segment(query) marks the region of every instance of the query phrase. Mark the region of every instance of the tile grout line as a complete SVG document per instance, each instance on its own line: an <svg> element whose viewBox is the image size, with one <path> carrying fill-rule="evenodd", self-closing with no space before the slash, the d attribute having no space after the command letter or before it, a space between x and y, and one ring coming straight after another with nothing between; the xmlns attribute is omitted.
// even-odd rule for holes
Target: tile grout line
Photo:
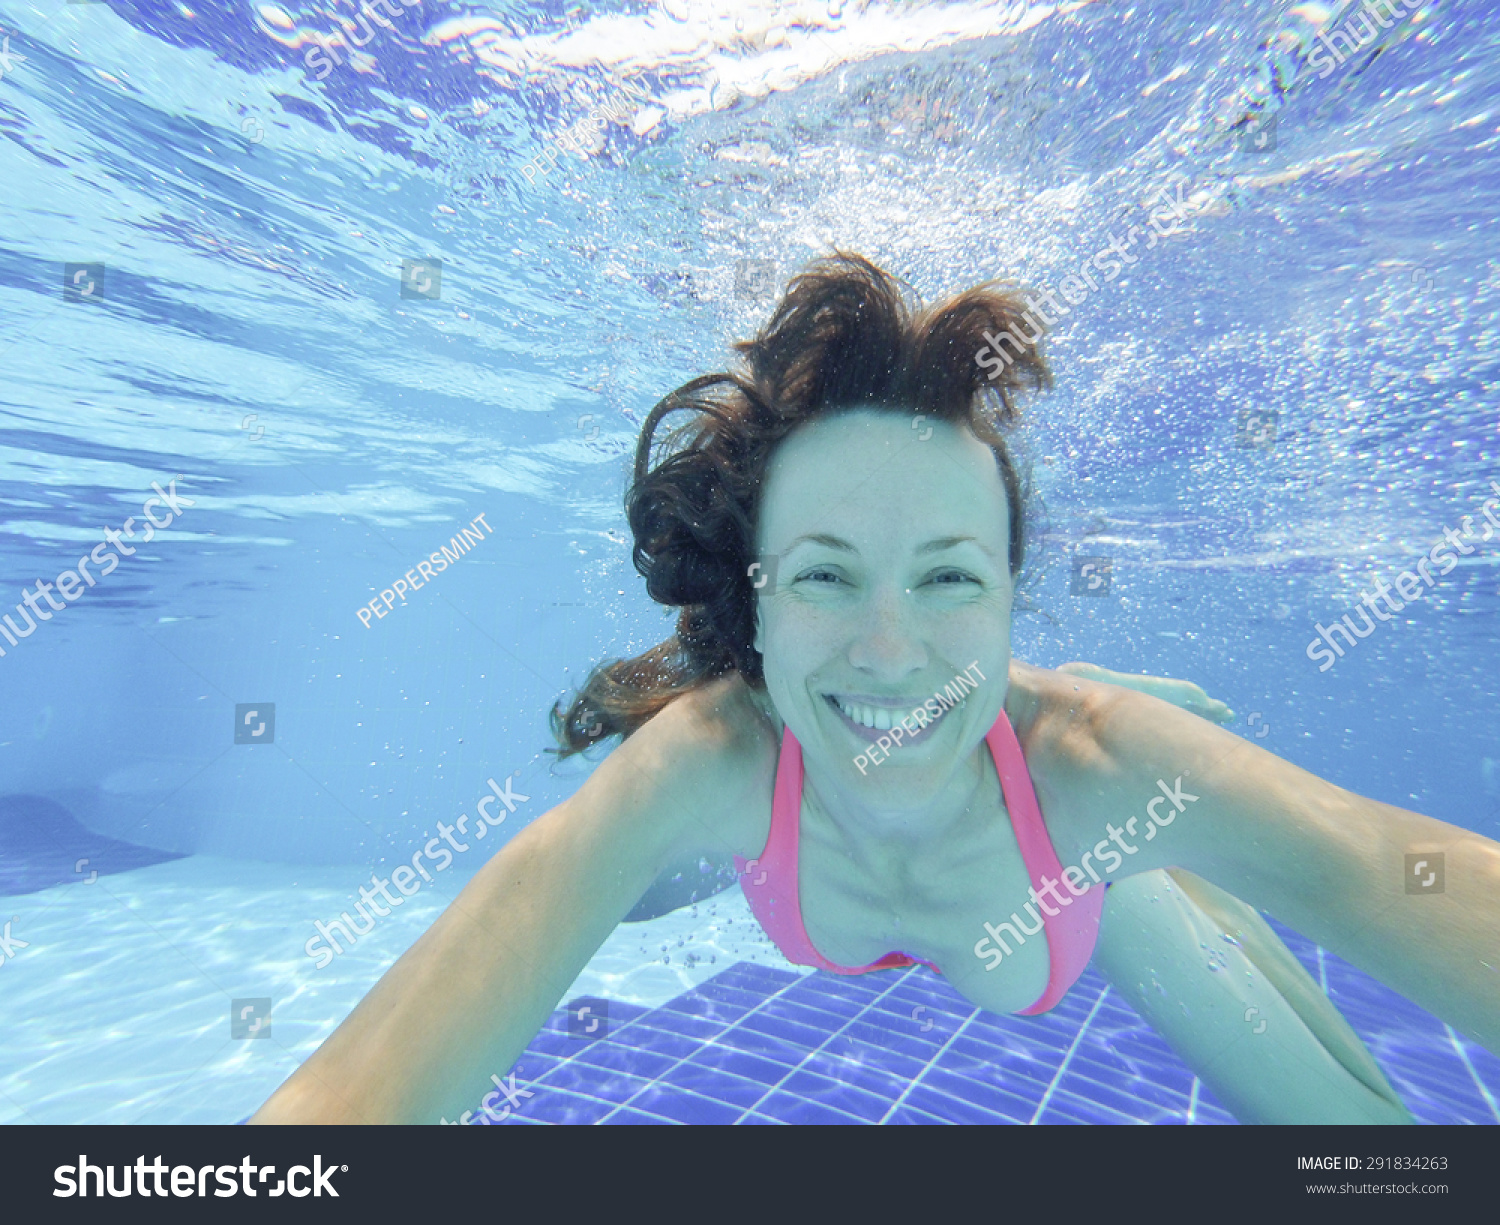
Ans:
<svg viewBox="0 0 1500 1225"><path fill-rule="evenodd" d="M895 1111L899 1109L909 1095L938 1061L968 1028L983 1010L977 1007L961 1024L954 1033L932 1057L926 1062L921 1070L909 1083L879 1121L879 1125L885 1125Z"/></svg>
<svg viewBox="0 0 1500 1225"><path fill-rule="evenodd" d="M553 1067L546 1069L536 1081L527 1083L538 1083L560 1067L579 1059L583 1055L597 1045L611 1042L611 1035L621 1033L633 1026L658 1009L647 1008L638 1016L630 1019L607 1033L603 1037L587 1043L571 1054L553 1057L557 1060ZM572 1010L565 1008L561 1010L566 1013ZM690 991L697 988L689 988Z"/></svg>
<svg viewBox="0 0 1500 1225"><path fill-rule="evenodd" d="M733 1022L701 1042L697 1048L674 1062L657 1077L651 1078L625 1101L615 1102L575 1088L565 1089L558 1085L547 1083L552 1074L564 1065L580 1062L582 1055L598 1044L592 1042L573 1053L563 1056L554 1056L553 1066L546 1069L534 1080L528 1082L568 1096L610 1107L598 1122L603 1123L626 1108L634 1109L667 1123L678 1122L633 1104L648 1088L663 1082L664 1078L683 1064L697 1057L705 1048L718 1045L718 1039L743 1023L750 1016L792 988L811 979L815 975L800 975L797 979L776 991L773 995L762 1000ZM812 1057L824 1051L828 1043L841 1034L854 1022L866 1018L872 1009L915 972L913 967L894 984L869 1000L856 1015L847 1020L798 1062L735 1120L736 1125L742 1123L794 1074L803 1068ZM1457 1035L1450 1026L1444 1025L1452 1051L1467 1072L1493 1117L1500 1123L1500 1103L1479 1075ZM1094 1004L1066 1053L1063 1061L1044 1094L1031 1121L1036 1122L1069 1066L1084 1033L1092 1022L1108 992L1107 986ZM913 1078L896 1101L878 1122L884 1124L937 1063L949 1047L965 1032L980 1010L962 1022L958 1030ZM1201 1086L1199 1078L1193 1076L1185 1120L1188 1125L1195 1124ZM610 1046L615 1035L639 1023L650 1029L649 1018L662 1009L648 1009L618 1027L604 1042ZM1326 981L1326 965L1321 947L1313 945L1318 955L1320 977ZM737 1080L760 1087L761 1083L740 1074L728 1072ZM608 1066L583 1061L583 1066L608 1072ZM705 1101L718 1102L715 1098L684 1090L696 1097L703 1096ZM527 1119L528 1122L551 1124L549 1120ZM771 1122L783 1122L761 1115Z"/></svg>
<svg viewBox="0 0 1500 1225"><path fill-rule="evenodd" d="M623 1105L578 1089L564 1089L554 1085L549 1087L554 1093L574 1096L590 1102L594 1102L612 1107ZM715 1072L719 1075L758 1089L764 1089L764 1083L737 1072L722 1068L714 1068ZM726 1104L723 1099L714 1098L698 1091L675 1085L668 1085L677 1093L716 1104ZM712 1038L706 1040L691 1054L683 1058L690 1060L710 1047L720 1050L734 1049L719 1047ZM633 1110L648 1115L665 1123L677 1124L681 1121L644 1109L639 1106L632 1106ZM641 1092L653 1085L663 1083L658 1079L639 1076L633 1073L623 1073L636 1079L649 1080ZM583 1066L603 1071L614 1072L614 1070L595 1064L587 1064ZM760 1116L779 1125L785 1125L783 1120L772 1119L768 1116ZM554 1125L551 1121L532 1120ZM849 1115L851 1122L856 1120L855 1116Z"/></svg>
<svg viewBox="0 0 1500 1225"><path fill-rule="evenodd" d="M569 1055L548 1056L545 1052L532 1053L524 1050L515 1062L518 1063L529 1053L542 1055L553 1059L554 1063L533 1079L526 1081L526 1085L539 1085L555 1092L568 1094L615 1107L625 1104L611 1102L607 1099L599 1098L587 1093L572 1089L565 1089L555 1084L546 1084L547 1078L562 1068L580 1060L581 1056L601 1044L610 1044L612 1035L621 1033L666 1007L684 994L697 990L695 985L667 1002L654 1008L647 1007L637 1016L630 1019L612 1030L610 1034L590 1042ZM585 1062L581 1065L607 1072L615 1071L603 1065ZM706 979L697 986L702 986L714 981L714 978ZM634 1050L639 1048L623 1047L619 1049ZM649 1052L651 1048L647 1047L643 1049ZM723 973L734 967L728 967ZM564 1007L563 1012L570 1011ZM536 1122L544 1122L540 1120L532 1120ZM641 1113L651 1113L646 1110ZM514 1071L514 1064L510 1070ZM634 1075L632 1072L625 1075ZM648 1079L643 1076L639 1079ZM673 1120L663 1120L669 1122Z"/></svg>
<svg viewBox="0 0 1500 1225"><path fill-rule="evenodd" d="M564 1066L581 1060L581 1056L602 1043L606 1045L610 1045L611 1039L607 1037L589 1043L581 1049L571 1054L564 1056L549 1056L554 1059L553 1065L545 1069L541 1074L525 1083L529 1085L540 1085L558 1094L564 1094L611 1107L610 1115L616 1109L628 1103L617 1103L605 1098L598 1097L585 1091L569 1088L564 1088L555 1084L545 1084L547 1078ZM618 1027L612 1032L617 1034L659 1012L676 999L682 998L680 995L655 1008L647 1008L638 1016L631 1019ZM588 1062L583 1062L581 1066L603 1072L615 1073L617 1069L611 1069L605 1065ZM653 1079L627 1072L622 1074L649 1082L646 1087L657 1082ZM639 1049L650 1053L651 1047L638 1048L619 1046L621 1050L632 1051ZM548 1120L528 1120L532 1122L553 1125ZM661 1118L663 1122L676 1122L663 1116L653 1116ZM652 1112L636 1107L642 1113L651 1114ZM712 979L707 979L699 986L715 981ZM682 994L687 994L698 989L694 987ZM710 1044L714 1039L708 1039L702 1045ZM645 1089L642 1089L632 1096L631 1100ZM746 1083L756 1083L751 1080ZM543 1053L543 1057L549 1057ZM517 1062L521 1061L519 1056ZM673 1070L669 1067L667 1071ZM701 1044L698 1049L702 1049ZM528 1052L523 1052L523 1056Z"/></svg>
<svg viewBox="0 0 1500 1225"><path fill-rule="evenodd" d="M766 1089L759 1099L744 1110L734 1124L738 1125L750 1114L756 1112L760 1106L790 1078L804 1067L811 1058L824 1051L828 1044L859 1020L864 1019L871 1010L907 980L918 968L914 965L900 975L883 991L847 1020L836 1030L826 1036L816 1047L809 1051L773 1085Z"/></svg>
<svg viewBox="0 0 1500 1225"><path fill-rule="evenodd" d="M526 1082L530 1084L541 1083L545 1078L564 1065L579 1060L581 1056L601 1043L608 1044L612 1041L614 1035L621 1033L633 1026L645 1021L650 1017L661 1011L677 1000L713 982L722 974L726 974L736 967L730 966L723 971L689 988L668 1000L663 1004L653 1007L634 1005L632 1006L643 1007L643 1011L637 1016L612 1029L606 1036L591 1041L573 1053L568 1055L549 1056L544 1052L538 1052L545 1057L550 1057L556 1060L553 1066L548 1068L535 1080ZM592 1063L585 1066L601 1068L606 1071L612 1070ZM641 1049L649 1052L651 1048L636 1048L624 1047L628 1050ZM523 1050L522 1056L518 1056L516 1063L528 1052ZM742 962L734 964L755 964ZM746 990L743 988L734 988L738 990ZM561 1032L555 1030L550 1032L556 1033ZM558 1086L547 1086L554 1089ZM568 1012L564 1007L561 1011ZM573 1090L564 1090L569 1093Z"/></svg>
<svg viewBox="0 0 1500 1225"><path fill-rule="evenodd" d="M1110 989L1107 983L1075 1035L1062 1061L1038 1104L1028 1125L1035 1125L1049 1102L1061 1079L1066 1072L1077 1049L1098 1011L1107 997Z"/></svg>
<svg viewBox="0 0 1500 1225"><path fill-rule="evenodd" d="M621 1110L630 1107L635 1100L649 1089L661 1083L665 1077L689 1061L706 1046L716 1043L718 1039L737 1028L753 1015L780 997L803 980L803 976L799 975L791 982L786 984L747 1010L743 1014L698 1045L692 1052L680 1058L624 1101L619 1103L607 1114L598 1120L595 1125L603 1124Z"/></svg>
<svg viewBox="0 0 1500 1225"><path fill-rule="evenodd" d="M1445 1023L1444 1027L1456 1053L1469 1073L1480 1093L1498 1122L1500 1122L1500 1109L1495 1098L1480 1078L1460 1040L1453 1028Z"/></svg>
<svg viewBox="0 0 1500 1225"><path fill-rule="evenodd" d="M562 1056L551 1056L555 1061L551 1066L542 1071L540 1075L523 1083L527 1085L534 1085L543 1087L558 1093L569 1093L590 1100L596 1101L613 1106L607 1099L596 1098L591 1095L573 1090L564 1089L557 1085L544 1083L554 1072L577 1061L582 1055L601 1043L608 1043L608 1036L588 1043L580 1049L571 1054ZM631 1019L612 1031L616 1033L622 1032L656 1010L647 1008L641 1015ZM528 1054L537 1055L529 1050L523 1050L521 1055L517 1057L515 1063L519 1063ZM602 1065L584 1064L583 1066L599 1068L604 1071L612 1071ZM514 1062L508 1072L513 1072L515 1066ZM530 1120L539 1123L546 1122L542 1120ZM483 1108L481 1103L480 1111L474 1113L480 1113Z"/></svg>

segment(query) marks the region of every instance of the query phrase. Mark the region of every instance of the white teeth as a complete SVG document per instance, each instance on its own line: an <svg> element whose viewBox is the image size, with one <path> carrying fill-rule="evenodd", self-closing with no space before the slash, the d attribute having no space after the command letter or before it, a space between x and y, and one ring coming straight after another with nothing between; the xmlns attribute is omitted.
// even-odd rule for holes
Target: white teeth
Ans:
<svg viewBox="0 0 1500 1225"><path fill-rule="evenodd" d="M835 702L842 713L856 723L875 730L886 731L901 723L903 717L920 726L925 724L916 719L914 712L906 712L896 709L882 707L874 708L856 704L849 704L835 697ZM928 724L937 721L929 718L924 722Z"/></svg>

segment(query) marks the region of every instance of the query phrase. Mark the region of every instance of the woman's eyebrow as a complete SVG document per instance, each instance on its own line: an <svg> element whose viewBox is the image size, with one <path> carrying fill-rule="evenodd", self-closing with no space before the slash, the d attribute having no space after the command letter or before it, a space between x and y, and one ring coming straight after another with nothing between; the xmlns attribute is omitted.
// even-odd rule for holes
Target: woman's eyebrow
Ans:
<svg viewBox="0 0 1500 1225"><path fill-rule="evenodd" d="M816 544L842 551L854 553L858 551L853 544L841 538L825 533L815 533L797 537L787 545L783 552L787 553L800 545L809 543Z"/></svg>
<svg viewBox="0 0 1500 1225"><path fill-rule="evenodd" d="M923 555L942 551L966 544L973 544L988 556L994 557L993 551L978 539L971 536L949 536L931 540L917 547L916 554ZM785 547L783 556L802 544L816 544L844 552L857 553L857 547L845 539L826 533L814 533L797 537Z"/></svg>
<svg viewBox="0 0 1500 1225"><path fill-rule="evenodd" d="M973 544L988 556L994 556L992 550L976 538L969 536L951 536L931 540L917 547L916 554L921 555L943 551L964 544Z"/></svg>

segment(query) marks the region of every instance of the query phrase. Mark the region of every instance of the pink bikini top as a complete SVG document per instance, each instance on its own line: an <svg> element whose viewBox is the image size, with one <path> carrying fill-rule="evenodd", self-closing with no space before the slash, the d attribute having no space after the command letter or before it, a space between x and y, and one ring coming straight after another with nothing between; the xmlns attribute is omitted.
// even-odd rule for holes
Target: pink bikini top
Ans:
<svg viewBox="0 0 1500 1225"><path fill-rule="evenodd" d="M790 962L845 975L923 964L936 971L932 963L895 951L864 967L843 967L826 960L813 946L802 922L798 886L798 856L803 769L801 747L789 728L785 728L778 764L769 837L761 855L751 862L736 854L735 865L746 900L766 933ZM985 738L996 766L1006 806L1025 867L1037 892L1042 894L1044 877L1051 876L1054 888L1064 873L1043 821L1028 770L1012 726L1003 710ZM1035 1015L1052 1009L1082 974L1094 952L1105 889L1091 887L1052 916L1042 913L1050 959L1049 981L1040 999L1016 1015Z"/></svg>

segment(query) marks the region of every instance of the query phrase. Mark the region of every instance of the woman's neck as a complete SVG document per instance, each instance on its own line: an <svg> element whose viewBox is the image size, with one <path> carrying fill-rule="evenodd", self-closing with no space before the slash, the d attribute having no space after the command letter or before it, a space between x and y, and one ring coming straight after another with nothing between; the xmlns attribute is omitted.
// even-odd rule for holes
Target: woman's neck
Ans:
<svg viewBox="0 0 1500 1225"><path fill-rule="evenodd" d="M866 798L824 781L821 785L816 761L809 762L804 748L804 801L811 815L857 859L878 859L891 852L907 855L923 843L946 839L961 831L967 822L981 823L998 806L1003 809L1003 796L985 744L982 740L935 795L911 805L873 806ZM784 741L785 724L764 687L746 686L753 702L774 732L778 745ZM1013 722L1019 713L1029 720L1031 699L1020 693L1021 711L1009 713ZM1013 703L1007 695L1006 709Z"/></svg>
<svg viewBox="0 0 1500 1225"><path fill-rule="evenodd" d="M954 845L962 845L981 832L1004 804L996 775L988 760L986 747L982 742L952 773L935 794L906 803L872 804L868 795L860 795L826 780L820 785L817 763L804 761L802 827L835 848L871 880L883 880L922 875L920 864L930 855L945 857Z"/></svg>

